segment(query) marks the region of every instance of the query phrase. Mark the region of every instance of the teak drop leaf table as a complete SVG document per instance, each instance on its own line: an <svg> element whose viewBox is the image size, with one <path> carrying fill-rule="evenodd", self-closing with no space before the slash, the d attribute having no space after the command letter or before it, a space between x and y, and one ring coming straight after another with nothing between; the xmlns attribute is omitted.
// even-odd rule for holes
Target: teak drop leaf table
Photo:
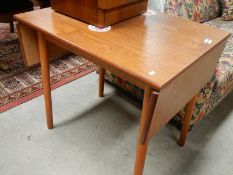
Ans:
<svg viewBox="0 0 233 175"><path fill-rule="evenodd" d="M99 96L103 96L103 81L105 70L109 70L119 76L145 90L137 147L134 175L142 175L149 141L177 113L180 109L188 103L179 144L183 146L187 134L189 122L192 115L192 110L195 103L195 95L209 80L213 74L228 37L229 33L204 25L164 14L160 14L153 16L139 16L117 24L112 26L112 30L104 33L98 33L89 30L87 24L55 12L49 8L16 15L15 18L18 22L18 30L22 47L24 52L25 60L31 60L30 54L26 53L30 48L35 50L39 54L42 71L42 77L47 120L47 125L49 129L53 129L53 119L49 67L49 56L51 53L62 52L58 49L48 50L48 44L54 43L57 48L62 48L73 53L81 56L93 62L99 66ZM30 31L30 36L23 32L26 31Z"/></svg>

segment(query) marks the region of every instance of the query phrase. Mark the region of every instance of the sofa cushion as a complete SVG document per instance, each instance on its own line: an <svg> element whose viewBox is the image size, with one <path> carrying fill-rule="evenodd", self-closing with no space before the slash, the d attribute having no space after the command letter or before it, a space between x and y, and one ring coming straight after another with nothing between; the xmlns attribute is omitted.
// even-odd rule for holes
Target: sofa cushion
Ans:
<svg viewBox="0 0 233 175"><path fill-rule="evenodd" d="M233 35L233 21L226 21L222 20L219 16L219 18L214 19L204 23L204 24L208 24L209 26L218 28L226 31L232 34L230 35Z"/></svg>
<svg viewBox="0 0 233 175"><path fill-rule="evenodd" d="M221 0L223 8L222 16L223 20L228 20L226 21L230 20L233 20L233 0Z"/></svg>
<svg viewBox="0 0 233 175"><path fill-rule="evenodd" d="M184 17L197 22L204 22L210 20L219 16L220 14L220 5L219 0L165 0L165 12L168 14L172 14L178 16Z"/></svg>
<svg viewBox="0 0 233 175"><path fill-rule="evenodd" d="M164 12L168 14L177 16L185 18L188 18L187 8L186 8L184 0L165 0L164 8Z"/></svg>

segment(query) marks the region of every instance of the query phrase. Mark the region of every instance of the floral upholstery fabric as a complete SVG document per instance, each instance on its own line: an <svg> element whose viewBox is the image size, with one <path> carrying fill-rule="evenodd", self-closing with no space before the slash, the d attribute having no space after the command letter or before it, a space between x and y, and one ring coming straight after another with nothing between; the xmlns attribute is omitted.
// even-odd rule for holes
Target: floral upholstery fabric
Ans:
<svg viewBox="0 0 233 175"><path fill-rule="evenodd" d="M216 27L228 31L232 34L227 43L222 55L216 68L215 73L210 81L206 85L203 89L201 89L199 93L190 125L193 125L200 120L216 107L222 100L226 95L232 91L233 87L233 21L223 21L221 17L214 19L207 22L202 25L208 25L212 27ZM143 98L143 91L136 86L126 81L121 78L116 76L110 72L107 72L107 80L123 89L133 95L141 99ZM180 119L177 117L174 118L180 122Z"/></svg>
<svg viewBox="0 0 233 175"><path fill-rule="evenodd" d="M223 9L222 16L223 20L229 21L227 20L233 20L233 0L221 0L222 2Z"/></svg>
<svg viewBox="0 0 233 175"><path fill-rule="evenodd" d="M177 16L184 18L188 18L188 15L187 8L186 8L184 0L165 0L164 12L168 14L174 15Z"/></svg>
<svg viewBox="0 0 233 175"><path fill-rule="evenodd" d="M194 123L200 120L201 119L216 107L222 100L226 95L232 91L233 87L233 22L230 22L224 21L220 18L216 18L216 19L207 22L204 24L210 25L210 26L219 28L231 33L231 35L226 45L222 55L217 66L215 73L210 81L200 92L199 97L197 101L192 123Z"/></svg>
<svg viewBox="0 0 233 175"><path fill-rule="evenodd" d="M204 22L210 20L219 16L220 14L220 5L219 0L165 0L165 12L169 14L173 14L174 15L179 16L198 22Z"/></svg>

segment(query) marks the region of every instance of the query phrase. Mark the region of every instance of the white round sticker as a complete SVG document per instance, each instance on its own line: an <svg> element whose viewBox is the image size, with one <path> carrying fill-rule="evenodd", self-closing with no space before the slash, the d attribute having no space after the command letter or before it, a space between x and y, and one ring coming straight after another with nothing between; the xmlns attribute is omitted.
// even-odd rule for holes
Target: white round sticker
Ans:
<svg viewBox="0 0 233 175"><path fill-rule="evenodd" d="M107 32L111 30L111 26L105 27L106 28L101 28L91 25L88 26L88 27L91 31L98 32Z"/></svg>
<svg viewBox="0 0 233 175"><path fill-rule="evenodd" d="M142 15L149 16L155 16L156 14L156 12L150 9L148 9L146 13L145 13Z"/></svg>

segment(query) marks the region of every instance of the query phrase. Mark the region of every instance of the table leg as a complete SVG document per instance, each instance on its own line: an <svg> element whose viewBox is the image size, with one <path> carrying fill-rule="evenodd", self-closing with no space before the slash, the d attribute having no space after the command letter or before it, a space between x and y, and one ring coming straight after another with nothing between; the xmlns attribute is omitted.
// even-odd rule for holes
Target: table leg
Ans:
<svg viewBox="0 0 233 175"><path fill-rule="evenodd" d="M14 21L10 22L10 32L13 33L14 33L15 29L14 31L14 22L12 22Z"/></svg>
<svg viewBox="0 0 233 175"><path fill-rule="evenodd" d="M44 37L39 31L37 34L38 38L39 54L41 65L42 75L42 79L44 96L46 112L47 121L47 125L48 129L52 129L53 127L53 118L52 105L51 92L50 77L49 66L48 55L47 46L47 42Z"/></svg>
<svg viewBox="0 0 233 175"><path fill-rule="evenodd" d="M180 146L184 146L188 132L189 128L189 126L192 116L194 107L196 102L197 96L194 96L189 102L186 107L185 116L184 116L182 128L180 136L178 143Z"/></svg>
<svg viewBox="0 0 233 175"><path fill-rule="evenodd" d="M136 160L135 164L134 175L142 175L143 173L144 166L147 152L148 146L148 142L142 143L143 132L148 120L149 106L150 98L153 91L154 90L148 87L145 90L144 94L143 107L141 117L139 132L138 138L138 142L136 156Z"/></svg>
<svg viewBox="0 0 233 175"><path fill-rule="evenodd" d="M104 95L104 81L105 71L106 73L105 69L104 69L100 67L99 68L99 97L103 97Z"/></svg>

